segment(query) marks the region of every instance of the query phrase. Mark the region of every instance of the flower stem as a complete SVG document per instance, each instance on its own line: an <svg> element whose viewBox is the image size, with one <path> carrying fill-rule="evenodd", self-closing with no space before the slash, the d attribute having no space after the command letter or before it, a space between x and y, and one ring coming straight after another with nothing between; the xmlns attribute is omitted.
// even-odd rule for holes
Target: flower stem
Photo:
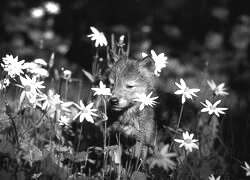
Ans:
<svg viewBox="0 0 250 180"><path fill-rule="evenodd" d="M79 102L81 97L82 83L82 81L83 80L79 79L79 89L78 93L77 102Z"/></svg>
<svg viewBox="0 0 250 180"><path fill-rule="evenodd" d="M10 118L14 129L16 142L17 144L18 149L19 147L19 143L17 130L16 125L14 121L14 119L10 114L9 117Z"/></svg>
<svg viewBox="0 0 250 180"><path fill-rule="evenodd" d="M207 122L208 124L209 126L212 119L213 114L212 113L209 117L208 122Z"/></svg>
<svg viewBox="0 0 250 180"><path fill-rule="evenodd" d="M80 145L80 141L81 141L80 137L82 134L82 122L80 128L80 133L78 138L78 142L76 152L77 153L79 149Z"/></svg>
<svg viewBox="0 0 250 180"><path fill-rule="evenodd" d="M96 54L95 54L93 63L92 68L92 73L95 77L97 74L97 63L99 55L98 48L97 46L96 50Z"/></svg>
<svg viewBox="0 0 250 180"><path fill-rule="evenodd" d="M182 115L183 111L184 104L182 104L179 117L177 126L176 130L177 129L179 128Z"/></svg>
<svg viewBox="0 0 250 180"><path fill-rule="evenodd" d="M65 96L64 94L65 101L67 101L68 91L68 82L70 81L66 80L65 83Z"/></svg>

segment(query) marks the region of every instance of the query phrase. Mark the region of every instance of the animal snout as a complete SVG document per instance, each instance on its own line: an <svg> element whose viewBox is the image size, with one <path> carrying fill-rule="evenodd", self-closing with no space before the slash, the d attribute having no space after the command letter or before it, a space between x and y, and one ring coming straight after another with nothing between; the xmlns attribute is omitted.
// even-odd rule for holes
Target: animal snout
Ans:
<svg viewBox="0 0 250 180"><path fill-rule="evenodd" d="M111 97L110 100L111 105L118 105L119 103L119 99L116 97Z"/></svg>

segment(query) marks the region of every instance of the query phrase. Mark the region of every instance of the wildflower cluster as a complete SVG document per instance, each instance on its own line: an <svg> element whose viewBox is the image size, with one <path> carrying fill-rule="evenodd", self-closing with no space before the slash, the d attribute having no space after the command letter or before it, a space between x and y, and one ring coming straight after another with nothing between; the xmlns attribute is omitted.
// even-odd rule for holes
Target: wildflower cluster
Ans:
<svg viewBox="0 0 250 180"><path fill-rule="evenodd" d="M200 89L194 88L194 89L187 86L185 81L182 79L180 79L180 84L176 83L175 82L176 86L180 88L180 90L175 91L175 94L180 95L182 95L182 103L183 105L186 101L186 99L191 99L192 101L192 96L198 97L196 96L198 95L194 94L200 91ZM218 114L225 114L224 110L227 110L227 108L218 108L217 106L220 102L221 104L221 100L216 101L214 104L210 103L207 99L206 101L206 104L202 103L200 103L206 107L202 109L201 108L201 112L208 112L209 116L210 115L214 114L219 117L220 115ZM184 132L186 133L183 133L183 140L181 139L175 139L176 142L181 143L180 146L180 147L184 146L187 151L188 149L191 153L192 152L192 148L194 148L198 149L198 146L194 143L198 141L199 140L193 140L193 134L188 135L190 134L188 132ZM208 81L208 83L212 91L216 91L215 95L227 95L228 93L224 91L224 83L221 84L217 87L214 82L215 81Z"/></svg>
<svg viewBox="0 0 250 180"><path fill-rule="evenodd" d="M11 55L5 55L7 56L2 58L3 60L1 64L4 74L4 78L1 82L0 86L2 90L7 88L11 83L14 85L22 89L20 96L19 103L19 108L20 110L22 105L27 106L27 105L33 107L33 108L38 107L47 112L50 116L54 116L55 112L59 111L63 114L71 111L67 108L74 104L71 102L64 102L60 99L60 95L56 94L51 90L49 90L47 96L43 91L45 87L43 79L49 76L49 72L46 69L48 65L46 61L42 59L36 59L31 62L25 62L25 60L18 61L18 56L14 57ZM12 83L12 79L14 82Z"/></svg>

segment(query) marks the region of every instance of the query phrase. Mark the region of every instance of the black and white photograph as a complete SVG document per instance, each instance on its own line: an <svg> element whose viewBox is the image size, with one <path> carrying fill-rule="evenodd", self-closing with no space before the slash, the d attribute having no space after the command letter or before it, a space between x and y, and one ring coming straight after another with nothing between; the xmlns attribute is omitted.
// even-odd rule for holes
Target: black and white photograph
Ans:
<svg viewBox="0 0 250 180"><path fill-rule="evenodd" d="M0 0L0 180L245 180L250 179L250 106L250 0L244 0L29 0Z"/></svg>

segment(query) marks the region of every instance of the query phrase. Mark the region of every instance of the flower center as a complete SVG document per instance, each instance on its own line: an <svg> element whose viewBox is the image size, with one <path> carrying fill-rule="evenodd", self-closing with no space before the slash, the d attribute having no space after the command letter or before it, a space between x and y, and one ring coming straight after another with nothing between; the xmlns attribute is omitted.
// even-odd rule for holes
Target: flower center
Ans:
<svg viewBox="0 0 250 180"><path fill-rule="evenodd" d="M62 107L60 103L57 103L55 106L57 110L63 109L62 108Z"/></svg>
<svg viewBox="0 0 250 180"><path fill-rule="evenodd" d="M188 92L190 88L188 87L187 86L184 90L184 92Z"/></svg>
<svg viewBox="0 0 250 180"><path fill-rule="evenodd" d="M189 144L193 141L190 139L185 139L184 142L188 144Z"/></svg>
<svg viewBox="0 0 250 180"><path fill-rule="evenodd" d="M216 110L216 106L212 106L209 108L213 111Z"/></svg>
<svg viewBox="0 0 250 180"><path fill-rule="evenodd" d="M28 85L27 85L25 86L24 87L25 91L30 91L31 89L32 88Z"/></svg>
<svg viewBox="0 0 250 180"><path fill-rule="evenodd" d="M220 90L217 86L214 90L214 93L217 95L220 91Z"/></svg>
<svg viewBox="0 0 250 180"><path fill-rule="evenodd" d="M83 110L82 108L82 113L84 113L88 114L89 113L88 109L84 108Z"/></svg>

